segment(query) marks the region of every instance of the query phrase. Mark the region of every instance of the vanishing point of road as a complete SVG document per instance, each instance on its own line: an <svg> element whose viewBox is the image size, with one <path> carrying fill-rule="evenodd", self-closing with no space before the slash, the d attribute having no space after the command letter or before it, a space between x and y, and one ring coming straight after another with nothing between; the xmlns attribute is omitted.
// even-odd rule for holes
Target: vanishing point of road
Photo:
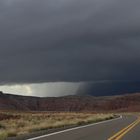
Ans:
<svg viewBox="0 0 140 140"><path fill-rule="evenodd" d="M28 139L29 140L140 140L140 118L136 116L128 115L121 116L120 117L115 119L102 122L94 124L92 124L75 128L65 130L49 134L34 138Z"/></svg>

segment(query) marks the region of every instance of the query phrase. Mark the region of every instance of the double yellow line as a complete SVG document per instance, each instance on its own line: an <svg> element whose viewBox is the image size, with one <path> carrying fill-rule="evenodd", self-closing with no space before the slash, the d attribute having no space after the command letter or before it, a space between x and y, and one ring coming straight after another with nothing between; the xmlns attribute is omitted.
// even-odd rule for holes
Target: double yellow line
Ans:
<svg viewBox="0 0 140 140"><path fill-rule="evenodd" d="M109 140L119 140L127 133L139 123L140 123L140 118L138 118L138 119L126 127L121 130L117 133L108 139Z"/></svg>

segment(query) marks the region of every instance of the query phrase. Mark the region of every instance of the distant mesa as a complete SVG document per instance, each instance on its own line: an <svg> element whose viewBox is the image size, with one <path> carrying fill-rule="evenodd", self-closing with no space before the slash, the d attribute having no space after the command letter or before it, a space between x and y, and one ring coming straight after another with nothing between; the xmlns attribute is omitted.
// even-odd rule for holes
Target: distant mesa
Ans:
<svg viewBox="0 0 140 140"><path fill-rule="evenodd" d="M4 93L1 90L0 92L0 110L10 110L37 111L92 111L96 112L109 111L116 111L120 112L124 111L133 112L139 112L140 110L140 93L129 94L113 96L102 96L98 97L90 96L80 96L74 95L76 96L56 97L46 97L42 98L38 97L32 97L15 95Z"/></svg>

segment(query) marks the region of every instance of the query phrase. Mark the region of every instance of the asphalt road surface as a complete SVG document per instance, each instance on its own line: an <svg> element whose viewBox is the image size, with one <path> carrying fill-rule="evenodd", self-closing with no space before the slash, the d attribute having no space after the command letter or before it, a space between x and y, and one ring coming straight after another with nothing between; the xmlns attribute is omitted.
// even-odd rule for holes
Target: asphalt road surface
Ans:
<svg viewBox="0 0 140 140"><path fill-rule="evenodd" d="M123 116L121 117L116 119L103 122L95 124L93 124L82 127L75 128L53 133L30 139L27 140L140 140L140 118L136 116Z"/></svg>

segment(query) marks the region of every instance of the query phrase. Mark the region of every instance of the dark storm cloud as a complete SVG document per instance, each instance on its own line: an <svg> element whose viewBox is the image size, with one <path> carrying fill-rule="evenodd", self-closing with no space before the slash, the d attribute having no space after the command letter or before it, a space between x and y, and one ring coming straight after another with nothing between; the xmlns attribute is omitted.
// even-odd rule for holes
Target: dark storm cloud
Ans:
<svg viewBox="0 0 140 140"><path fill-rule="evenodd" d="M84 0L9 0L1 0L0 3L0 83L26 83L66 81L91 81L114 80L112 81L121 80L133 80L131 81L139 80L140 76L139 72L140 70L140 15L139 17L140 9L140 1L136 0Z"/></svg>
<svg viewBox="0 0 140 140"><path fill-rule="evenodd" d="M99 82L88 82L83 85L79 86L79 87L76 94L79 95L88 95L99 96L116 95L132 93L140 92L140 82L136 81L135 82L129 81L112 81L114 82L110 81L101 81Z"/></svg>

